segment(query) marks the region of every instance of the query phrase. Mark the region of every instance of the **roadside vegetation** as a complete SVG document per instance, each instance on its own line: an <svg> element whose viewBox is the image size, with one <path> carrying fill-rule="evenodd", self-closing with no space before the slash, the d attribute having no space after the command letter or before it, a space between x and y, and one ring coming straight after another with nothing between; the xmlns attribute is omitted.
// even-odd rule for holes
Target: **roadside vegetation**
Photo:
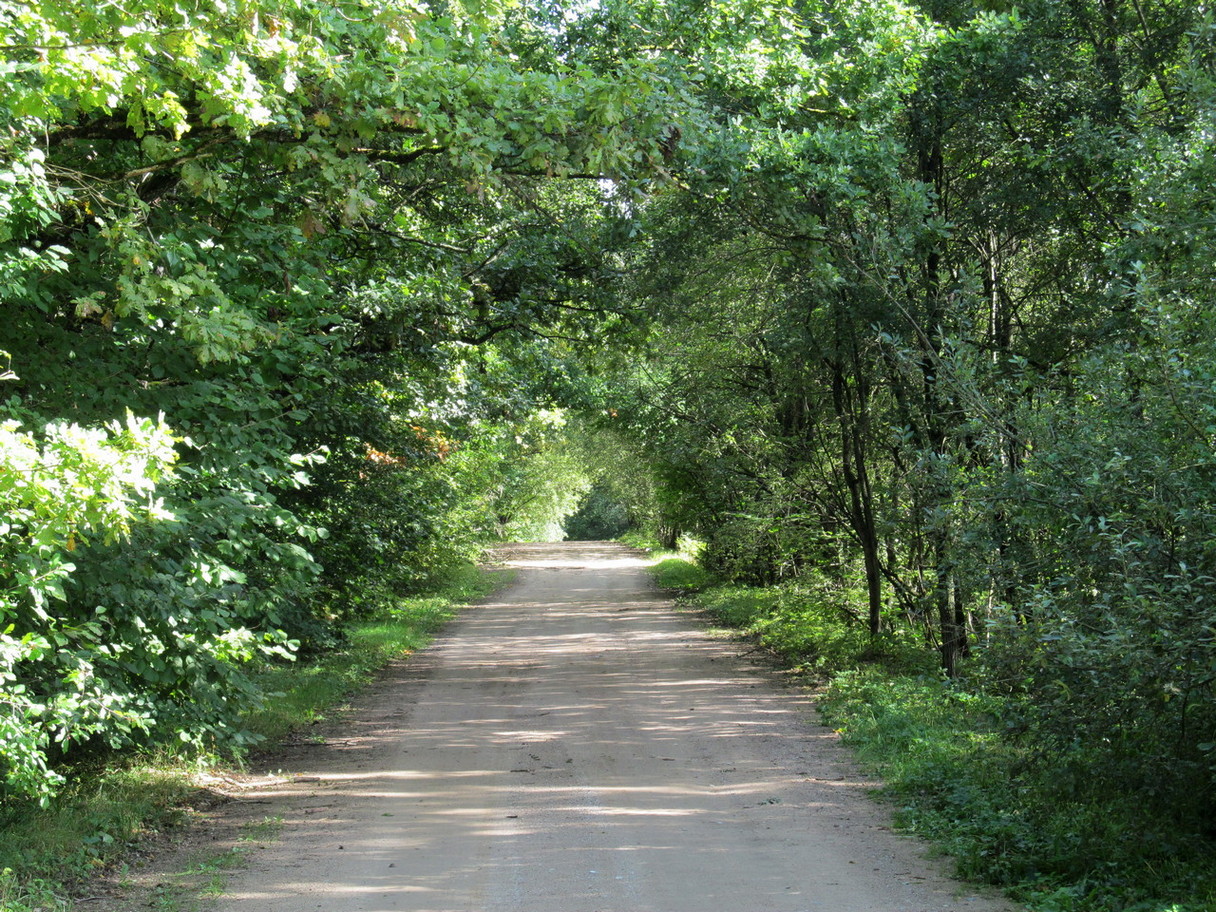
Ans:
<svg viewBox="0 0 1216 912"><path fill-rule="evenodd" d="M0 909L4 912L49 912L72 909L71 895L86 887L89 876L137 861L142 843L157 832L189 823L193 807L208 798L204 782L211 777L240 773L249 751L273 751L278 741L340 711L345 699L372 680L389 663L422 648L460 608L510 583L514 571L466 564L430 595L398 597L375 613L342 628L341 644L313 657L291 662L263 660L250 676L268 700L245 717L242 751L187 755L165 752L133 755L122 761L64 767L65 783L56 801L42 808L11 804L0 813ZM231 858L210 873L216 878L240 858ZM183 882L198 880L183 871Z"/></svg>
<svg viewBox="0 0 1216 912"><path fill-rule="evenodd" d="M894 632L871 638L863 620L864 592L793 584L764 587L721 584L691 558L657 550L651 569L658 584L742 639L754 643L816 690L822 721L838 730L863 764L883 782L882 797L892 805L898 825L930 840L951 858L960 876L997 885L1036 912L1208 912L1216 908L1216 878L1209 822L1187 812L1161 818L1143 811L1151 796L1123 789L1115 778L1096 775L1105 758L1079 744L1070 752L1035 739L1025 726L1027 706L995 685L980 649L953 680L944 677L924 645ZM644 547L655 543L636 535L630 543Z"/></svg>

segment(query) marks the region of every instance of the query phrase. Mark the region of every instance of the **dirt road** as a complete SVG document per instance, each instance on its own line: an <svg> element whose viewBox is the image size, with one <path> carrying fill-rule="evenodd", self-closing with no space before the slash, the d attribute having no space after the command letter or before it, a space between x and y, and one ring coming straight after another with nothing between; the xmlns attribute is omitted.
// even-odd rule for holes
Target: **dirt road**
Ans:
<svg viewBox="0 0 1216 912"><path fill-rule="evenodd" d="M683 912L794 912L799 909L826 912L995 912L1011 908L941 877L914 842L891 833L881 811L867 798L831 732L817 725L805 698L776 684L771 674L738 658L739 646L714 640L652 590L641 562L621 546L579 543L517 548L511 563L520 568L516 584L491 603L471 609L430 649L411 660L361 701L352 721L322 744L299 747L295 773L260 795L257 813L284 818L282 834L230 881L221 912L450 912Z"/></svg>

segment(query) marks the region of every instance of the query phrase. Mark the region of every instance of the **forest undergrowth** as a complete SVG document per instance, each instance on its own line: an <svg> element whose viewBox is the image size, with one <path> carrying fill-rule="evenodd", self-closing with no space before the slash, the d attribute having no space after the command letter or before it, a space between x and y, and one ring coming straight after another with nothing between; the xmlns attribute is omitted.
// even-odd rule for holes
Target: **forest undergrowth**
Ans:
<svg viewBox="0 0 1216 912"><path fill-rule="evenodd" d="M1216 840L1181 808L1170 814L1150 794L1119 788L1119 771L1104 769L1102 754L1078 742L1063 750L1027 739L1018 697L993 687L982 649L977 647L962 674L947 680L936 666L931 652L904 627L871 638L861 613L862 587L839 586L813 574L783 585L762 587L722 584L686 553L656 552L651 569L657 583L718 624L768 652L818 690L821 716L883 783L880 794L893 808L898 826L926 838L952 859L960 876L1000 886L1034 912L1210 912L1216 908Z"/></svg>

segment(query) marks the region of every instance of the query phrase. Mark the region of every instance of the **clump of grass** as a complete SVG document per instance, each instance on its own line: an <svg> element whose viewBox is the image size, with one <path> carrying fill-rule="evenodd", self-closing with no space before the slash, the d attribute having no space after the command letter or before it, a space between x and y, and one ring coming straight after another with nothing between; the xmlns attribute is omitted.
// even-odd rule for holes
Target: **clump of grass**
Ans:
<svg viewBox="0 0 1216 912"><path fill-rule="evenodd" d="M48 808L13 801L0 807L0 912L67 909L64 884L96 871L141 838L181 818L187 798L195 791L190 781L190 769L145 762L107 770L75 770L68 786Z"/></svg>
<svg viewBox="0 0 1216 912"><path fill-rule="evenodd" d="M40 879L18 880L11 868L0 869L0 912L70 912L70 905L67 900L57 894L53 884L49 884Z"/></svg>
<svg viewBox="0 0 1216 912"><path fill-rule="evenodd" d="M799 671L823 677L867 663L880 662L894 667L920 669L931 663L918 643L912 642L906 631L886 632L876 637L870 635L863 613L856 607L864 598L864 593L843 589L827 580L809 576L780 586L766 587L740 586L717 586L698 593L693 600L716 621L749 637Z"/></svg>
<svg viewBox="0 0 1216 912"><path fill-rule="evenodd" d="M697 563L682 557L671 557L661 560L651 566L650 569L658 586L662 588L686 593L697 591L711 584L713 580L712 576Z"/></svg>

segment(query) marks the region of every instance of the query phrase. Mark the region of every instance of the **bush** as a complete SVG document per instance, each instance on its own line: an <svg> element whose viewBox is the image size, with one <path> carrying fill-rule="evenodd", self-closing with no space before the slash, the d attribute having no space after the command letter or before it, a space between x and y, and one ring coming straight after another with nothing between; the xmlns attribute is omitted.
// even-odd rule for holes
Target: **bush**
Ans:
<svg viewBox="0 0 1216 912"><path fill-rule="evenodd" d="M702 567L696 563L680 557L671 557L654 564L650 569L657 583L661 588L683 592L693 592L703 588L711 583L714 578Z"/></svg>
<svg viewBox="0 0 1216 912"><path fill-rule="evenodd" d="M1210 584L1190 586L1178 577L1155 585L1153 591L1128 592L1101 599L1082 599L1076 594L1041 593L1021 620L1005 616L991 631L991 645L982 656L986 685L1007 696L1010 735L1028 748L1028 767L1038 772L1051 801L1108 805L1135 794L1133 825L1141 830L1167 820L1174 835L1216 836L1216 707L1210 632L1215 622Z"/></svg>
<svg viewBox="0 0 1216 912"><path fill-rule="evenodd" d="M1133 791L1096 800L1094 795L1067 797L1068 784L1077 773L1097 774L1101 767L1083 764L1071 772L1039 762L1035 746L1009 736L1010 721L1020 716L1015 702L1003 696L974 692L929 676L893 676L874 669L838 675L819 704L826 722L836 728L885 779L885 794L898 805L901 824L936 841L955 858L960 874L1013 888L1014 896L1045 912L1159 911L1172 901L1177 912L1203 912L1216 897L1216 876L1211 865L1213 845L1178 832L1169 819L1145 819L1142 798ZM1189 895L1194 902L1176 902Z"/></svg>

